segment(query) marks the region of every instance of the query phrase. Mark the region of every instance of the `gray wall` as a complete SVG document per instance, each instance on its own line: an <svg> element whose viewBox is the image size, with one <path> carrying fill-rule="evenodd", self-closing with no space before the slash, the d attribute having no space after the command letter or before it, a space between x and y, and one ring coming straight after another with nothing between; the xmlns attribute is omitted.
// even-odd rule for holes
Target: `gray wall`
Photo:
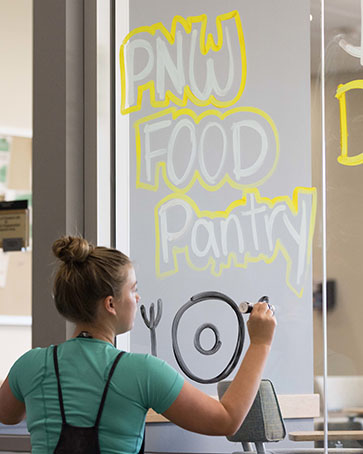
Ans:
<svg viewBox="0 0 363 454"><path fill-rule="evenodd" d="M83 106L83 1L62 2L34 0L34 53L34 72L33 89L34 93L33 116L33 198L35 202L33 209L33 288L32 292L33 308L33 346L42 346L63 341L66 337L66 324L57 313L51 298L52 290L52 275L54 259L51 252L51 245L61 234L83 233Z"/></svg>
<svg viewBox="0 0 363 454"><path fill-rule="evenodd" d="M35 201L33 209L33 288L32 292L33 308L33 346L43 346L63 341L72 334L72 326L68 324L57 314L51 297L55 259L51 252L52 243L60 236L66 234L81 234L94 243L109 244L111 232L110 224L111 220L110 196L111 190L110 173L110 67L109 63L110 43L109 22L103 18L109 13L109 8L103 8L103 14L97 15L97 1L93 0L85 2L81 0L51 1L35 0L33 9L34 25L34 77L33 86L34 94L33 117L33 196ZM102 45L102 63L107 65L101 74L97 66L98 45ZM106 25L108 34L106 41L103 34ZM100 88L102 77L109 78ZM104 98L99 102L98 95ZM104 110L100 116L100 107ZM102 155L102 163L98 155Z"/></svg>

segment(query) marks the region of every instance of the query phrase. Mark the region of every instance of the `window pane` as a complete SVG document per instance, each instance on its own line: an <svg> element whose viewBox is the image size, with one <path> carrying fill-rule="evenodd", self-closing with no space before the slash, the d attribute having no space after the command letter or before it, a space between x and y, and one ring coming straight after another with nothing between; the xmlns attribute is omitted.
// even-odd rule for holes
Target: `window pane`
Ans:
<svg viewBox="0 0 363 454"><path fill-rule="evenodd" d="M355 407L363 405L362 380L363 372L362 351L360 343L362 308L359 300L361 276L360 255L363 250L361 227L362 200L360 194L362 187L362 105L363 97L362 93L361 36L361 1L338 2L331 0L325 0L325 111L327 232L327 253L326 257L327 271L327 357L328 361L327 400L329 429L335 430L339 429L356 430L363 427L359 418L351 417L346 411L347 407ZM316 342L315 355L315 370L317 390L321 390L323 367L323 352L320 344ZM352 435L350 441L329 436L329 446L360 447L359 441ZM315 339L322 339L322 319L321 312L318 308L314 313ZM322 281L322 268L318 262L313 272L317 299L322 298L318 291ZM313 127L313 152L321 147L321 130L317 127L315 135ZM316 250L315 257L322 258L322 236L316 235ZM318 73L315 78L316 82L316 99L321 88ZM318 186L321 167L317 159L316 164ZM322 418L316 421L316 429L322 429ZM319 116L313 102L312 112ZM321 226L317 228L317 233L321 232ZM322 446L322 442L317 442L317 446ZM317 1L315 8L319 6Z"/></svg>
<svg viewBox="0 0 363 454"><path fill-rule="evenodd" d="M1 26L0 31L0 54L1 58L0 87L1 108L0 113L0 201L27 201L30 214L29 227L29 246L20 251L5 252L0 248L0 382L5 379L11 366L18 357L31 348L31 264L32 260L31 231L32 184L31 180L32 168L32 1L22 0L15 2L11 0L1 0L0 5ZM0 425L0 434L17 434L26 432L26 422L15 427Z"/></svg>

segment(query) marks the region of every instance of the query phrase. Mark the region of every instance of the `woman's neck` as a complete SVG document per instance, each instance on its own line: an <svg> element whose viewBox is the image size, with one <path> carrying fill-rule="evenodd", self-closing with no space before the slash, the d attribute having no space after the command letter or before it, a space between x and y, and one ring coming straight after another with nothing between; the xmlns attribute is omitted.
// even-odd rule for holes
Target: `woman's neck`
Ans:
<svg viewBox="0 0 363 454"><path fill-rule="evenodd" d="M77 323L75 327L74 333L72 337L74 338L78 336L83 332L87 333L93 338L108 342L114 345L115 334L114 330L110 327L101 327L95 324L81 323Z"/></svg>

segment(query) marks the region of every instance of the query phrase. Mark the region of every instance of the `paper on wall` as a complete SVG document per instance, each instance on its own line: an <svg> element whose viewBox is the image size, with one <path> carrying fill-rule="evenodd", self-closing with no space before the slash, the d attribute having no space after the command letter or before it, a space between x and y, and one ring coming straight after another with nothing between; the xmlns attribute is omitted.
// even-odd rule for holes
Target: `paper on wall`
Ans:
<svg viewBox="0 0 363 454"><path fill-rule="evenodd" d="M32 249L32 193L27 190L23 190L7 189L4 193L4 200L7 201L28 200L29 220L29 245L27 249L30 250Z"/></svg>
<svg viewBox="0 0 363 454"><path fill-rule="evenodd" d="M7 187L8 178L10 161L11 155L11 139L2 137L0 137L0 193L5 191Z"/></svg>
<svg viewBox="0 0 363 454"><path fill-rule="evenodd" d="M4 288L6 285L7 274L9 262L9 253L4 253L1 249L0 252L0 288Z"/></svg>

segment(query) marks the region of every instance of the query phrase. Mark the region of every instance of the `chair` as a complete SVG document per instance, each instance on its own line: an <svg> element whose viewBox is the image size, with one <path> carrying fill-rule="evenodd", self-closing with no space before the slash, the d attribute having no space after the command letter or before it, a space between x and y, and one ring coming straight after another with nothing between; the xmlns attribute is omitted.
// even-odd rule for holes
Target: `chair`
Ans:
<svg viewBox="0 0 363 454"><path fill-rule="evenodd" d="M254 443L258 454L265 453L264 442L277 442L283 440L286 435L286 431L275 391L271 381L265 379L261 381L259 389L253 404L243 423L236 433L232 436L227 437L228 440L234 442L241 442L245 452L253 451L250 443ZM230 381L218 382L218 395L220 399L228 388Z"/></svg>
<svg viewBox="0 0 363 454"><path fill-rule="evenodd" d="M278 400L273 386L270 380L262 379L260 385L258 392L250 410L238 431L232 436L227 436L227 439L232 442L241 442L244 453L259 454L266 454L264 443L269 442L278 442L283 440L286 435L286 431ZM267 453L280 454L324 454L324 448L290 448L269 450ZM363 448L334 447L328 449L329 454L363 454ZM219 398L221 399L231 382L229 381L218 382L217 388ZM256 451L253 450L252 443L255 445Z"/></svg>

